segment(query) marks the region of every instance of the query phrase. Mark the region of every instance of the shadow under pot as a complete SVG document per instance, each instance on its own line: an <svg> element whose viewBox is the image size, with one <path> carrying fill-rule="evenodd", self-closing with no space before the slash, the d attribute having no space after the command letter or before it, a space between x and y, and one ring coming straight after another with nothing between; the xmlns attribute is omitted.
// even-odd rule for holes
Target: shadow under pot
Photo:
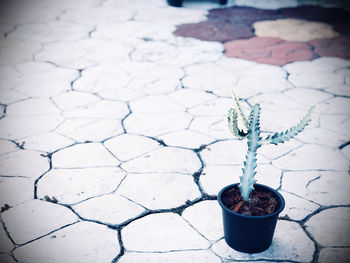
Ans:
<svg viewBox="0 0 350 263"><path fill-rule="evenodd" d="M218 201L222 209L225 242L232 248L238 251L248 253L258 253L267 250L271 245L278 217L278 216L285 206L285 201L282 195L272 188L259 184L255 184L254 187L257 191L268 193L275 199L277 203L275 211L270 214L259 216L254 216L237 213L229 209L223 202L223 197L227 196L232 189L237 188L239 184L237 183L225 187L218 193Z"/></svg>

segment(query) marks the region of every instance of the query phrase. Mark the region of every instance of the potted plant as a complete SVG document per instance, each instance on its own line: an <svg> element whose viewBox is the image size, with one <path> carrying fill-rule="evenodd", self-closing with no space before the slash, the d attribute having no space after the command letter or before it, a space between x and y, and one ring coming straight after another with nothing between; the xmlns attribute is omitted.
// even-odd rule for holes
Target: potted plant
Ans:
<svg viewBox="0 0 350 263"><path fill-rule="evenodd" d="M284 199L280 193L270 187L256 183L255 176L257 149L265 144L272 144L276 145L289 140L305 129L304 128L309 124L315 106L311 106L305 115L298 124L287 130L282 132L277 132L262 139L260 129L260 104L255 104L252 108L248 119L243 110L238 97L233 93L234 107L230 108L227 116L229 128L233 134L240 139L248 139L248 150L240 178L240 182L225 187L218 193L218 201L222 209L225 241L232 248L239 251L249 253L256 253L264 251L270 247L272 240L279 213L284 209L285 203ZM238 124L239 121L244 125L245 129L240 129Z"/></svg>

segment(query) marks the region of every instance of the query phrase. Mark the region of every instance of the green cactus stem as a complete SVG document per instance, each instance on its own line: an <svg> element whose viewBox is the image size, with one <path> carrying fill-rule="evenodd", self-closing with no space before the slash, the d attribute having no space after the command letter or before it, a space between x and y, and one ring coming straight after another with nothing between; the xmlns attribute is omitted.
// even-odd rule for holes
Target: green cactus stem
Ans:
<svg viewBox="0 0 350 263"><path fill-rule="evenodd" d="M240 139L248 138L248 150L240 178L240 184L239 186L243 200L249 201L250 192L254 190L254 185L256 181L254 177L256 173L257 161L257 149L265 144L274 144L283 143L293 138L305 129L311 120L311 115L315 107L316 106L311 106L305 115L298 124L283 132L277 132L272 135L269 135L263 140L260 135L260 105L256 104L253 106L248 119L243 111L238 98L233 91L234 108L230 108L227 116L229 128L233 135ZM240 129L238 123L238 115L242 120L244 125L248 130L248 132L244 132L244 128Z"/></svg>

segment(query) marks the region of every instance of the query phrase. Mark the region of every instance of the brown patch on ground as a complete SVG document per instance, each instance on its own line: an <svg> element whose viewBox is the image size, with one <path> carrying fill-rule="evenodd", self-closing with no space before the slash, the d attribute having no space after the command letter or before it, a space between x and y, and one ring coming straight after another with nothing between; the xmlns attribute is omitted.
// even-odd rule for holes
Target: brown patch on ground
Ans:
<svg viewBox="0 0 350 263"><path fill-rule="evenodd" d="M318 57L313 53L312 48L308 43L285 41L278 38L256 37L247 40L239 40L228 42L224 44L226 56L245 59L255 61L255 62L269 64L282 66L290 62L308 60Z"/></svg>

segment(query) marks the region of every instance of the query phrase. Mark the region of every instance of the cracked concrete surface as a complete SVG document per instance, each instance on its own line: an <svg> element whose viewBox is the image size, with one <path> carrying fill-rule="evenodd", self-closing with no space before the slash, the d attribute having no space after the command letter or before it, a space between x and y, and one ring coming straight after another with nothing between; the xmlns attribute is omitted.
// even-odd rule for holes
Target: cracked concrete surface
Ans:
<svg viewBox="0 0 350 263"><path fill-rule="evenodd" d="M329 262L336 257L338 263L349 257L350 183L349 174L350 152L350 113L349 108L350 60L331 57L288 63L283 68L225 56L222 43L174 36L178 24L195 23L205 20L209 9L220 7L216 2L185 2L183 8L168 7L165 0L141 1L102 0L54 1L32 0L4 4L0 12L0 81L0 262L53 263L59 262L76 263L192 262L197 263L258 262ZM230 92L233 87L248 110L256 101L262 105L262 127L265 134L295 125L309 104L316 104L317 108L310 126L297 139L276 147L272 145L260 148L257 181L279 190L286 199L286 207L280 216L273 244L266 252L249 255L232 250L224 243L221 222L221 212L215 200L219 190L227 184L238 182L246 149L246 143L233 138L226 125L225 114L231 103ZM229 5L275 9L310 4L330 5L325 1L256 1L229 1Z"/></svg>

